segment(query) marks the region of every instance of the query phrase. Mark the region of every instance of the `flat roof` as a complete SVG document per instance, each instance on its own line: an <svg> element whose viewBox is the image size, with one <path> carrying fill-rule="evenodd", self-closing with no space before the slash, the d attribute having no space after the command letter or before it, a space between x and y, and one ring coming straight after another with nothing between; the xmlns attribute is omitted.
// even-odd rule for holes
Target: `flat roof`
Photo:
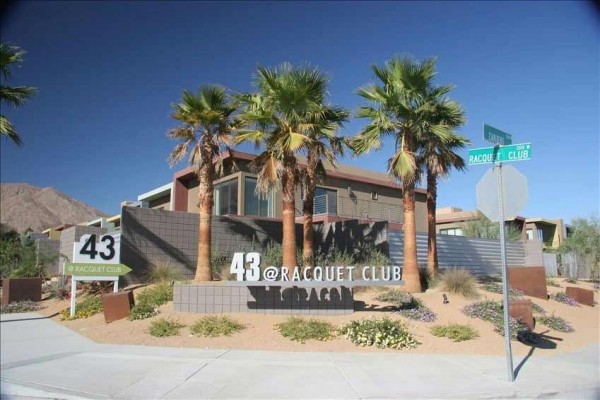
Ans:
<svg viewBox="0 0 600 400"><path fill-rule="evenodd" d="M142 194L137 197L137 201L150 201L164 196L168 194L171 194L172 190L173 183L171 182L150 191Z"/></svg>

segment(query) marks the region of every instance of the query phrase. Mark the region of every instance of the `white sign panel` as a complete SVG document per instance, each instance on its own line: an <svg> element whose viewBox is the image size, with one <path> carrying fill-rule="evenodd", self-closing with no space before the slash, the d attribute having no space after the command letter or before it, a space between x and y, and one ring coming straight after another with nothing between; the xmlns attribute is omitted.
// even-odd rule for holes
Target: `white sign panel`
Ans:
<svg viewBox="0 0 600 400"><path fill-rule="evenodd" d="M118 264L120 261L120 233L102 235L88 234L82 236L79 241L74 243L74 249L72 263L88 263L111 264Z"/></svg>

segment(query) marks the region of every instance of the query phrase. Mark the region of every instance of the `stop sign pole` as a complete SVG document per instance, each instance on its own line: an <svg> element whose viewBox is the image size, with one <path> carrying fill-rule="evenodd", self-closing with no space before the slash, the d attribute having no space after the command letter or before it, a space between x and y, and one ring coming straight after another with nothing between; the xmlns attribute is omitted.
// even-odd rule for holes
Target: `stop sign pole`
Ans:
<svg viewBox="0 0 600 400"><path fill-rule="evenodd" d="M503 295L503 314L504 326L505 348L507 361L508 375L509 382L514 382L514 373L512 352L510 327L509 322L509 291L507 271L505 227L504 204L502 172L502 164L501 162L494 166L497 178L497 186L499 210L499 226L500 238L501 256Z"/></svg>
<svg viewBox="0 0 600 400"><path fill-rule="evenodd" d="M487 164L491 162L494 166L493 171L496 176L496 181L498 201L497 219L499 224L503 297L503 312L505 347L509 382L514 382L514 374L509 317L509 290L507 268L505 228L505 206L504 202L503 161L514 161L527 160L531 158L531 144L512 145L512 135L484 124L484 139L495 144L495 147L469 150L469 165ZM521 175L512 167L508 171L514 182L526 179L516 179ZM522 204L512 201L508 208L513 211L521 207L524 203L524 198L520 198ZM496 211L485 207L490 215L486 215L492 220L496 220ZM478 186L478 203L479 198L480 184L483 188L488 181L485 175ZM523 184L525 193L527 184ZM478 204L478 209L482 207Z"/></svg>

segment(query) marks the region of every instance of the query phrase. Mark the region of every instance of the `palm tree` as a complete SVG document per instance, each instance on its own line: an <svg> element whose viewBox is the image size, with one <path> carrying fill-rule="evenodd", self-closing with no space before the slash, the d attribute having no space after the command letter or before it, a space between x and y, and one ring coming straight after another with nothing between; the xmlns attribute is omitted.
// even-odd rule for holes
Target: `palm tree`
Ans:
<svg viewBox="0 0 600 400"><path fill-rule="evenodd" d="M435 59L430 59L420 62L408 56L391 58L383 67L373 66L372 69L382 85L370 84L359 89L357 93L372 104L359 108L358 117L370 119L368 125L350 142L355 153L361 154L381 147L382 138L391 137L396 141L396 150L388 162L388 171L395 178L401 180L403 200L403 219L404 243L403 278L408 292L422 292L417 257L415 215L415 182L421 177L417 161L417 147L426 134L438 136L442 139L449 137L451 130L436 121L434 93L443 94L445 89L434 87L433 80L435 73Z"/></svg>
<svg viewBox="0 0 600 400"><path fill-rule="evenodd" d="M307 147L307 153L306 168L302 171L303 203L303 266L314 266L313 229L314 198L317 184L323 181L326 175L326 170L323 164L323 158L327 161L329 165L335 167L337 155L343 155L345 139L337 136L338 129L349 119L349 112L341 107L323 106L322 111L316 113L307 125L312 125L308 132L309 140Z"/></svg>
<svg viewBox="0 0 600 400"><path fill-rule="evenodd" d="M199 218L198 258L194 282L212 281L211 262L211 221L214 198L213 187L213 182L222 165L221 153L233 142L231 131L234 127L234 113L237 108L224 87L216 85L205 85L200 88L196 94L184 90L181 103L173 105L172 117L182 124L166 133L169 138L181 141L170 154L169 161L171 166L184 159L188 155L190 163L196 168L196 172L199 182Z"/></svg>
<svg viewBox="0 0 600 400"><path fill-rule="evenodd" d="M317 113L322 112L328 79L317 68L303 67L294 67L288 64L273 68L259 67L255 78L256 93L240 95L240 99L245 106L240 118L246 129L239 131L236 143L251 142L257 146L263 146L263 151L253 162L253 166L258 172L257 192L265 194L274 189L281 189L283 212L282 265L290 271L297 266L295 222L295 189L299 179L299 170L296 156L306 149L311 140L310 134L313 129Z"/></svg>
<svg viewBox="0 0 600 400"><path fill-rule="evenodd" d="M26 101L36 93L37 89L33 87L23 86L5 86L5 81L11 77L11 73L10 68L11 64L19 66L22 62L23 56L25 52L19 48L0 43L0 69L3 82L0 88L0 104L3 103L16 107L24 105ZM14 127L4 115L0 115L0 135L9 138L18 146L22 145L22 141L20 136Z"/></svg>
<svg viewBox="0 0 600 400"><path fill-rule="evenodd" d="M426 170L427 188L426 200L428 217L428 250L427 269L429 276L434 277L438 271L438 258L436 234L437 182L439 178L446 178L449 174L451 169L454 168L461 171L465 169L465 160L456 152L470 143L466 138L453 134L443 139L433 133L425 136L420 144L419 159L418 163ZM445 98L436 103L438 122L453 130L464 124L465 120L464 112L458 103Z"/></svg>

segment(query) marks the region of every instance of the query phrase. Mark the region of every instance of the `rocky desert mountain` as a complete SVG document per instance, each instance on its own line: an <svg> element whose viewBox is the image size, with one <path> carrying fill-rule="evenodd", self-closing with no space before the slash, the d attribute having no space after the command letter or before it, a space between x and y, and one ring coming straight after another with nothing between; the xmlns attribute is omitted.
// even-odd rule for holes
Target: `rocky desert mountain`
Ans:
<svg viewBox="0 0 600 400"><path fill-rule="evenodd" d="M30 228L37 233L46 229L64 224L76 224L107 216L106 214L66 195L51 187L41 188L22 183L2 183L0 187L0 222L9 226L19 232L23 232Z"/></svg>

